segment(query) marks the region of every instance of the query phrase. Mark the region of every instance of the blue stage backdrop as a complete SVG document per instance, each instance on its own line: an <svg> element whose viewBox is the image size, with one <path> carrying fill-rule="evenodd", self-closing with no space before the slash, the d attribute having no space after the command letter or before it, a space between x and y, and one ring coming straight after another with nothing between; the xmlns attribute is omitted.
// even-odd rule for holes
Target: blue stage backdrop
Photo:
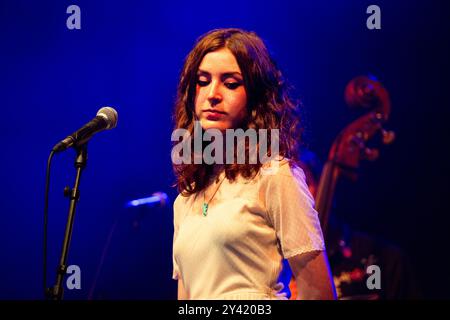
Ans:
<svg viewBox="0 0 450 320"><path fill-rule="evenodd" d="M396 131L398 139L391 145L382 148L379 161L362 164L359 181L344 184L337 194L336 213L356 228L377 234L401 246L410 257L426 297L448 297L449 278L444 269L450 260L442 255L448 243L448 173L442 170L449 164L440 138L448 135L448 99L444 79L448 73L448 36L443 25L445 12L437 1L375 1L382 11L381 30L369 30L366 26L368 1L242 1L234 2L188 1L45 1L3 0L0 4L0 137L1 141L0 232L0 299L42 299L42 234L46 161L52 146L93 118L100 107L112 106L119 112L118 128L97 134L89 143L88 165L83 174L68 263L81 269L81 290L65 290L66 299L176 299L176 283L172 279L172 204L177 194L170 159L173 106L178 78L184 59L198 36L214 28L235 27L256 31L266 42L275 59L294 88L294 96L301 99L306 144L323 162L337 133L358 115L346 106L343 99L344 87L354 76L372 74L389 90L392 100L392 114L387 126ZM54 284L68 210L68 200L63 197L63 188L74 183L74 150L69 150L54 157L50 187L48 285ZM149 196L156 191L167 193L169 200L165 207L126 208L128 200ZM81 29L68 29L69 5L80 7Z"/></svg>

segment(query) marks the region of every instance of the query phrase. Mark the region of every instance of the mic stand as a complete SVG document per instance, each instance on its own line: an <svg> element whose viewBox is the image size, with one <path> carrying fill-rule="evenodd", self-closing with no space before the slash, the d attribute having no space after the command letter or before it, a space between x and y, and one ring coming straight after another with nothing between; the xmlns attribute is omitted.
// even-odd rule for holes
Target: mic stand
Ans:
<svg viewBox="0 0 450 320"><path fill-rule="evenodd" d="M51 288L47 289L48 298L52 300L62 300L63 294L63 279L67 269L67 259L69 247L71 239L74 220L76 206L79 199L79 187L81 174L86 165L87 159L87 143L75 148L77 154L75 162L76 173L75 184L73 189L66 187L63 194L70 199L70 205L61 254L60 261L56 271L56 284Z"/></svg>

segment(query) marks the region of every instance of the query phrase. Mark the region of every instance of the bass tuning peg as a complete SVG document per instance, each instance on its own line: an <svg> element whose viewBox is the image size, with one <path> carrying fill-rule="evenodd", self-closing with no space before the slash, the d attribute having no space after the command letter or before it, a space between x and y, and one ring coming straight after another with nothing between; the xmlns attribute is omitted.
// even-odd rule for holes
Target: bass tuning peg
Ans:
<svg viewBox="0 0 450 320"><path fill-rule="evenodd" d="M364 156L367 160L372 161L376 160L379 156L379 150L374 148L370 148L366 147L364 150Z"/></svg>
<svg viewBox="0 0 450 320"><path fill-rule="evenodd" d="M383 143L387 145L392 143L395 139L395 132L390 130L388 131L384 129L381 130L382 138Z"/></svg>

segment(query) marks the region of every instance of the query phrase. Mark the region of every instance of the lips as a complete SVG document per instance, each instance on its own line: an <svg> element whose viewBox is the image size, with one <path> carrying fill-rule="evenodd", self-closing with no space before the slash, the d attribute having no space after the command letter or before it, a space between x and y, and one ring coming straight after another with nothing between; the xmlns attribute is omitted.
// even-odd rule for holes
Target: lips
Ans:
<svg viewBox="0 0 450 320"><path fill-rule="evenodd" d="M213 109L209 109L202 111L208 114L227 114L224 112L219 110Z"/></svg>
<svg viewBox="0 0 450 320"><path fill-rule="evenodd" d="M226 113L221 111L215 110L206 110L202 112L204 112L206 116L206 119L211 120L213 121L218 120L223 117Z"/></svg>

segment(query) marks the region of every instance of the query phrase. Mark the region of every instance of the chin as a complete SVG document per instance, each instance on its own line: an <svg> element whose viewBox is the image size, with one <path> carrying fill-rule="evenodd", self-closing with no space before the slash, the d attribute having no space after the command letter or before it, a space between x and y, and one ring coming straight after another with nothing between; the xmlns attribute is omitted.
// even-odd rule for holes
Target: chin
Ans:
<svg viewBox="0 0 450 320"><path fill-rule="evenodd" d="M217 129L223 132L227 129L229 129L231 128L228 123L219 121L202 120L201 123L203 130L213 129Z"/></svg>

